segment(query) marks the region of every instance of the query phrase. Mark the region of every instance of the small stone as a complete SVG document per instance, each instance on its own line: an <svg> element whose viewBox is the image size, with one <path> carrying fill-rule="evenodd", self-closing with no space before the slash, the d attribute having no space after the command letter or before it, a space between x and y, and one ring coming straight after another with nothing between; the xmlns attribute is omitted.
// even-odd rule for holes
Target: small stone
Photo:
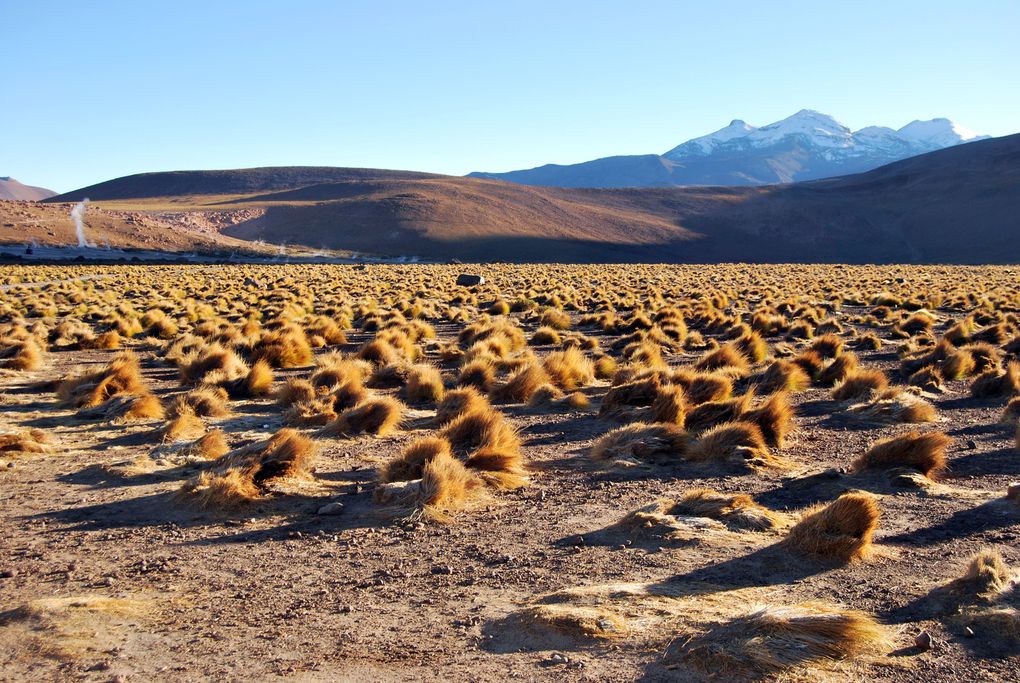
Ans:
<svg viewBox="0 0 1020 683"><path fill-rule="evenodd" d="M1007 497L1016 501L1020 502L1020 482L1011 482L1007 488Z"/></svg>
<svg viewBox="0 0 1020 683"><path fill-rule="evenodd" d="M976 450L977 448L977 443L973 440L968 440L966 444L967 448L970 450Z"/></svg>
<svg viewBox="0 0 1020 683"><path fill-rule="evenodd" d="M916 647L923 651L926 651L931 649L933 645L933 638L927 631L923 631L915 637L914 643Z"/></svg>
<svg viewBox="0 0 1020 683"><path fill-rule="evenodd" d="M555 653L550 656L548 662L553 665L564 665L569 663L569 658L559 653Z"/></svg>
<svg viewBox="0 0 1020 683"><path fill-rule="evenodd" d="M966 627L964 631L965 637L969 638L974 637L975 633L974 632L970 627Z"/></svg>
<svg viewBox="0 0 1020 683"><path fill-rule="evenodd" d="M15 569L8 569L6 570L0 571L0 578L13 578L18 575L18 571Z"/></svg>
<svg viewBox="0 0 1020 683"><path fill-rule="evenodd" d="M344 509L344 505L339 502L330 502L318 508L317 513L319 515L338 515L343 513Z"/></svg>

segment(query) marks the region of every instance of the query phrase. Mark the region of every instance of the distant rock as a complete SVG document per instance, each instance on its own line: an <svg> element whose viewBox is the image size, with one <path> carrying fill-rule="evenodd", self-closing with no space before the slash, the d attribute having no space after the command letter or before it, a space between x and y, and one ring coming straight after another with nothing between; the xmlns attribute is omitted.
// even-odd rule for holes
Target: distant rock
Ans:
<svg viewBox="0 0 1020 683"><path fill-rule="evenodd" d="M485 285L485 279L482 275L466 274L460 274L456 281L456 285L469 287L470 286Z"/></svg>

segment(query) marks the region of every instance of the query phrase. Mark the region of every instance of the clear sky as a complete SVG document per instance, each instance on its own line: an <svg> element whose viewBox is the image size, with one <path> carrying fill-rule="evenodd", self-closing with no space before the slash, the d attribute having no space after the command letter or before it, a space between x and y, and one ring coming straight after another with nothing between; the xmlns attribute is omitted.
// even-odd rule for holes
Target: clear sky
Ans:
<svg viewBox="0 0 1020 683"><path fill-rule="evenodd" d="M689 138L716 130L737 117L760 126L809 107L830 114L854 129L873 124L899 127L912 120L945 116L981 134L1002 135L1020 131L1020 0L900 0L831 2L703 0L604 2L596 0L347 1L181 0L154 2L0 0L0 37L4 66L0 83L0 174L61 191L140 171L306 164L408 169L457 174L525 168L548 162L571 163L614 154L660 153Z"/></svg>

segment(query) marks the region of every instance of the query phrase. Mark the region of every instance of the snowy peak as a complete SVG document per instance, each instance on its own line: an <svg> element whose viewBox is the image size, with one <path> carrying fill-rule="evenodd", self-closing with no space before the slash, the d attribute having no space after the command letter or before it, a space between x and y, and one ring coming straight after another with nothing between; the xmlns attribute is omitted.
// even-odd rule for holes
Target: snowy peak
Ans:
<svg viewBox="0 0 1020 683"><path fill-rule="evenodd" d="M990 136L981 136L945 118L937 118L927 121L916 120L906 125L897 131L900 136L918 145L934 150L978 139L985 139Z"/></svg>
<svg viewBox="0 0 1020 683"><path fill-rule="evenodd" d="M794 143L819 150L819 155L830 161L843 156L850 158L875 157L880 161L892 160L987 137L978 135L944 118L927 121L915 121L897 130L881 126L869 126L855 132L831 116L814 110L804 109L782 120L757 128L737 119L724 128L705 136L692 139L666 152L663 156L674 161L709 156L719 152L737 152L766 149Z"/></svg>

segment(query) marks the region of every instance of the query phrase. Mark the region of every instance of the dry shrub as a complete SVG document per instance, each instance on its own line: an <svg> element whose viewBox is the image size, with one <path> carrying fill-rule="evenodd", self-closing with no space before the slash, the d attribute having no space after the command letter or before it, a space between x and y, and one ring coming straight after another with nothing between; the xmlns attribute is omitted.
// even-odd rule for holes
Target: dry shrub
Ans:
<svg viewBox="0 0 1020 683"><path fill-rule="evenodd" d="M874 496L866 493L852 492L842 495L827 506L818 506L806 512L800 521L792 528L781 544L786 548L798 554L814 557L829 562L843 564L868 558L872 551L872 539L880 517L880 509Z"/></svg>
<svg viewBox="0 0 1020 683"><path fill-rule="evenodd" d="M271 392L274 376L270 363L264 358L255 361L250 369L243 378L223 384L230 396L237 398L249 398L267 396Z"/></svg>
<svg viewBox="0 0 1020 683"><path fill-rule="evenodd" d="M194 407L183 397L177 397L171 405L168 423L160 431L161 441L166 442L185 440L193 440L202 436L205 432L205 425L197 415Z"/></svg>
<svg viewBox="0 0 1020 683"><path fill-rule="evenodd" d="M593 367L596 379L608 379L612 377L617 370L617 363L613 357L606 355L602 355L595 359Z"/></svg>
<svg viewBox="0 0 1020 683"><path fill-rule="evenodd" d="M776 530L786 525L784 517L758 504L747 494L724 494L711 489L698 488L685 492L670 510L669 515L682 516L705 517L718 520L732 528L752 530L757 531Z"/></svg>
<svg viewBox="0 0 1020 683"><path fill-rule="evenodd" d="M119 394L134 394L139 395L148 393L141 375L139 359L133 352L125 351L116 355L103 370L76 378L63 381L57 386L57 396L64 402L80 408L92 408Z"/></svg>
<svg viewBox="0 0 1020 683"><path fill-rule="evenodd" d="M380 469L378 478L381 483L416 480L422 477L424 465L433 459L442 455L452 456L452 447L447 439L440 437L424 437L415 441L403 450L400 455L389 461Z"/></svg>
<svg viewBox="0 0 1020 683"><path fill-rule="evenodd" d="M275 396L277 403L284 406L290 406L304 402L309 402L316 398L317 394L316 390L313 384L308 380L300 378L290 378L281 386L276 391Z"/></svg>
<svg viewBox="0 0 1020 683"><path fill-rule="evenodd" d="M688 449L689 438L686 432L677 425L662 423L655 424L633 423L609 432L596 441L589 454L594 461L634 461L663 460L671 462L678 462L684 458Z"/></svg>
<svg viewBox="0 0 1020 683"><path fill-rule="evenodd" d="M230 451L226 438L226 434L222 430L216 429L207 433L194 443L189 450L189 455L206 460L216 460Z"/></svg>
<svg viewBox="0 0 1020 683"><path fill-rule="evenodd" d="M857 356L851 352L846 352L837 357L818 374L817 381L822 386L831 387L844 381L850 374L858 369L859 362Z"/></svg>
<svg viewBox="0 0 1020 683"><path fill-rule="evenodd" d="M1000 424L1011 425L1016 425L1020 419L1020 396L1011 399L1004 410L1000 418Z"/></svg>
<svg viewBox="0 0 1020 683"><path fill-rule="evenodd" d="M438 403L442 399L445 393L445 387L439 370L433 366L424 364L413 365L407 378L406 393L409 401L416 402Z"/></svg>
<svg viewBox="0 0 1020 683"><path fill-rule="evenodd" d="M661 393L661 385L658 376L653 375L645 378L616 385L610 388L603 397L600 406L599 414L604 416L625 413L629 408L637 406L650 406Z"/></svg>
<svg viewBox="0 0 1020 683"><path fill-rule="evenodd" d="M748 679L771 678L796 667L821 662L838 662L862 656L878 654L888 646L888 638L883 629L870 615L819 602L809 602L788 606L773 605L754 607L748 613L725 622L711 625L708 631L685 642L676 657L683 663L714 675L720 674L729 679Z"/></svg>
<svg viewBox="0 0 1020 683"><path fill-rule="evenodd" d="M7 455L26 453L49 453L53 451L48 435L41 430L35 428L11 433L0 434L0 453Z"/></svg>
<svg viewBox="0 0 1020 683"><path fill-rule="evenodd" d="M804 391L811 386L811 378L801 366L789 360L781 359L774 362L759 376L757 386L758 390L765 394L783 391L794 393Z"/></svg>
<svg viewBox="0 0 1020 683"><path fill-rule="evenodd" d="M0 341L0 367L11 370L28 371L38 370L42 365L42 350L37 342L30 339L11 342L7 340Z"/></svg>
<svg viewBox="0 0 1020 683"><path fill-rule="evenodd" d="M182 398L194 411L196 415L210 417L224 417L230 413L227 403L228 395L227 391L221 387L210 385L203 385L187 393ZM170 413L174 413L172 407Z"/></svg>
<svg viewBox="0 0 1020 683"><path fill-rule="evenodd" d="M959 380L968 377L975 371L976 365L974 357L969 351L960 349L961 350L954 350L946 355L939 365L939 370L946 379L951 380Z"/></svg>
<svg viewBox="0 0 1020 683"><path fill-rule="evenodd" d="M480 495L483 485L480 478L447 452L438 451L422 464L421 479L383 483L374 490L374 502L387 507L394 516L407 517L420 515L436 521L448 521L450 513L465 508Z"/></svg>
<svg viewBox="0 0 1020 683"><path fill-rule="evenodd" d="M400 426L405 410L404 404L392 397L379 397L369 399L345 411L319 431L318 435L327 437L348 438L358 434L366 433L381 437L390 434Z"/></svg>
<svg viewBox="0 0 1020 683"><path fill-rule="evenodd" d="M842 401L863 399L884 391L888 388L888 380L884 372L878 369L861 369L850 372L847 376L834 390L832 395L835 400Z"/></svg>
<svg viewBox="0 0 1020 683"><path fill-rule="evenodd" d="M375 367L367 383L371 388L391 388L400 387L405 386L412 369L412 365L407 361L402 359L395 362Z"/></svg>
<svg viewBox="0 0 1020 683"><path fill-rule="evenodd" d="M951 438L940 432L923 433L916 431L912 431L901 435L877 441L871 448L852 463L851 470L855 472L870 469L888 469L900 467L914 469L930 478L934 478L946 468L945 448L951 443Z"/></svg>
<svg viewBox="0 0 1020 683"><path fill-rule="evenodd" d="M753 395L750 391L742 395L728 399L703 403L689 410L687 414L685 424L688 430L692 432L700 432L722 423L738 420L750 407Z"/></svg>
<svg viewBox="0 0 1020 683"><path fill-rule="evenodd" d="M542 326L534 332L529 343L536 346L553 345L558 345L562 343L562 338L558 330L548 326Z"/></svg>
<svg viewBox="0 0 1020 683"><path fill-rule="evenodd" d="M309 379L312 385L317 389L330 389L351 382L362 383L372 374L373 366L365 361L344 359L340 353L326 353L317 360L317 367Z"/></svg>
<svg viewBox="0 0 1020 683"><path fill-rule="evenodd" d="M774 447L781 447L784 443L786 437L792 430L794 426L794 410L790 403L788 395L783 391L772 395L764 401L761 405L743 412L739 419L743 421L750 422L758 425L768 445Z"/></svg>
<svg viewBox="0 0 1020 683"><path fill-rule="evenodd" d="M687 456L689 460L697 462L726 463L739 463L752 467L763 467L778 466L782 463L770 453L760 428L753 423L739 421L719 424L700 435L690 446Z"/></svg>
<svg viewBox="0 0 1020 683"><path fill-rule="evenodd" d="M99 335L96 340L96 349L112 350L121 348L122 342L120 334L115 330L110 330Z"/></svg>
<svg viewBox="0 0 1020 683"><path fill-rule="evenodd" d="M733 389L733 381L728 377L713 373L688 373L680 371L673 374L673 381L679 384L685 388L690 405L698 405L706 402L723 400L731 396Z"/></svg>
<svg viewBox="0 0 1020 683"><path fill-rule="evenodd" d="M239 379L245 376L249 370L248 366L233 349L226 348L218 344L212 344L185 356L180 363L180 376L183 383L193 385L203 383L218 384Z"/></svg>
<svg viewBox="0 0 1020 683"><path fill-rule="evenodd" d="M254 346L251 351L251 361L266 360L273 368L284 368L305 366L311 363L313 358L312 350L304 330L292 324L288 324L278 329L265 333Z"/></svg>
<svg viewBox="0 0 1020 683"><path fill-rule="evenodd" d="M460 415L449 422L442 430L440 434L449 441L457 451L469 451L477 449L490 449L509 452L520 449L520 438L516 429L501 413L489 407Z"/></svg>
<svg viewBox="0 0 1020 683"><path fill-rule="evenodd" d="M793 358L792 362L796 364L813 380L818 377L825 366L825 360L818 352L807 350Z"/></svg>
<svg viewBox="0 0 1020 683"><path fill-rule="evenodd" d="M835 334L825 334L815 338L812 342L809 348L824 358L831 358L835 359L841 355L844 342L842 338Z"/></svg>
<svg viewBox="0 0 1020 683"><path fill-rule="evenodd" d="M935 407L930 403L913 394L895 389L890 389L874 397L870 401L851 406L847 410L849 415L858 419L883 424L917 423L934 422L937 416Z"/></svg>
<svg viewBox="0 0 1020 683"><path fill-rule="evenodd" d="M306 478L310 477L310 466L315 454L315 446L311 440L292 429L281 429L268 439L229 452L210 462L210 468L184 484L179 492L181 497L200 507L227 509L258 499L269 483L279 479Z"/></svg>
<svg viewBox="0 0 1020 683"><path fill-rule="evenodd" d="M445 424L466 413L491 411L491 406L487 398L472 387L448 391L437 407L435 420L436 424Z"/></svg>
<svg viewBox="0 0 1020 683"><path fill-rule="evenodd" d="M1011 361L1004 372L999 372L995 370L989 370L977 377L970 386L972 397L996 397L1011 396L1020 393L1020 361Z"/></svg>
<svg viewBox="0 0 1020 683"><path fill-rule="evenodd" d="M757 332L750 332L735 340L734 344L738 351L752 363L760 363L766 360L768 353L768 345Z"/></svg>
<svg viewBox="0 0 1020 683"><path fill-rule="evenodd" d="M649 420L653 422L673 424L684 428L686 415L688 409L685 390L679 385L665 385L658 388L657 394L651 405Z"/></svg>
<svg viewBox="0 0 1020 683"><path fill-rule="evenodd" d="M563 351L550 353L543 361L543 366L552 383L564 391L572 391L589 384L595 380L593 363L578 348L569 348Z"/></svg>
<svg viewBox="0 0 1020 683"><path fill-rule="evenodd" d="M531 363L518 370L509 376L506 381L494 387L490 393L491 398L495 401L506 402L527 402L538 388L546 384L553 383L543 366Z"/></svg>
<svg viewBox="0 0 1020 683"><path fill-rule="evenodd" d="M461 369L458 378L458 385L463 386L475 387L481 391L487 393L494 388L496 381L496 370L491 359L485 358L477 358L465 364Z"/></svg>
<svg viewBox="0 0 1020 683"><path fill-rule="evenodd" d="M750 366L748 359L741 351L736 344L728 343L707 354L696 362L694 366L696 370L705 372L714 371L720 371L741 376L745 375L749 372Z"/></svg>
<svg viewBox="0 0 1020 683"><path fill-rule="evenodd" d="M882 342L880 338L872 332L869 332L862 335L852 342L853 346L859 349L866 350L878 350L882 348Z"/></svg>
<svg viewBox="0 0 1020 683"><path fill-rule="evenodd" d="M908 385L920 388L922 391L932 393L940 392L943 387L943 375L941 371L938 367L931 365L920 369L913 373L908 379Z"/></svg>

